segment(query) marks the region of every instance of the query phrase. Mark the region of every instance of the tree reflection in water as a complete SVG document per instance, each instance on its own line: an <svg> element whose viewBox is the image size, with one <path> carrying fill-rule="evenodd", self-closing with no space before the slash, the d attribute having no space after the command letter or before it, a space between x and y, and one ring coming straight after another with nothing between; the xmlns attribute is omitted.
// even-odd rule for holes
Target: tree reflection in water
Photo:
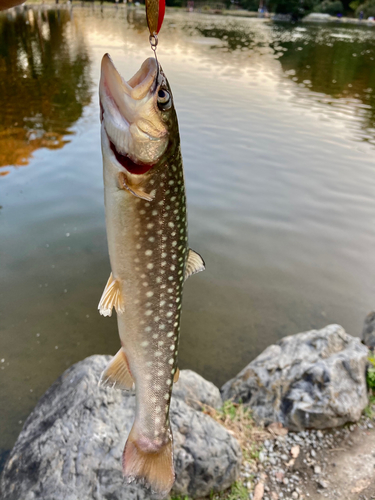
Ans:
<svg viewBox="0 0 375 500"><path fill-rule="evenodd" d="M84 108L91 100L89 68L90 64L88 52L81 34L77 30L68 10L51 10L22 8L15 11L3 13L0 18L0 167L27 165L33 152L42 147L57 149L63 147L68 141L66 137L70 133L69 129L81 116ZM4 175L8 172L1 169L0 174Z"/></svg>

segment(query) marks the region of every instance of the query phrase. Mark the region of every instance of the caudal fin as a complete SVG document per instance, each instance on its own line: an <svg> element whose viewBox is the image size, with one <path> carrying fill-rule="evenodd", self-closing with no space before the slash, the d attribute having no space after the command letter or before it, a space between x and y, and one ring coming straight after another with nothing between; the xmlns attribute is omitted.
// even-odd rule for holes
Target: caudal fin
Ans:
<svg viewBox="0 0 375 500"><path fill-rule="evenodd" d="M167 496L173 485L175 477L173 462L173 455L172 438L166 444L158 446L151 443L147 445L137 438L137 434L133 427L128 438L123 454L123 472L126 477L131 480L143 480L157 493L163 498Z"/></svg>

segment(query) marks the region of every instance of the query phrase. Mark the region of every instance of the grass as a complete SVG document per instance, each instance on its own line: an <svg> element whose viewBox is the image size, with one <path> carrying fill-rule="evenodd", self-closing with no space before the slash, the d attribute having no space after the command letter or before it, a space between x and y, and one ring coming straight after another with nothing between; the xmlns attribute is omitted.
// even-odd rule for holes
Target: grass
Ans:
<svg viewBox="0 0 375 500"><path fill-rule="evenodd" d="M247 488L237 481L231 487L231 488L223 492L216 493L212 492L208 498L211 500L249 500L249 492ZM192 500L189 496L174 496L169 500Z"/></svg>
<svg viewBox="0 0 375 500"><path fill-rule="evenodd" d="M367 417L372 419L375 418L375 358L374 354L369 354L368 360L370 365L367 370L366 379L368 387L370 392L369 399L369 403L364 410L364 413Z"/></svg>
<svg viewBox="0 0 375 500"><path fill-rule="evenodd" d="M208 414L227 429L238 441L241 447L244 461L251 462L257 459L262 448L262 443L267 433L262 429L258 428L255 424L250 410L241 403L235 403L231 401L226 401L223 405L221 409L217 410L206 406L203 407L203 411Z"/></svg>

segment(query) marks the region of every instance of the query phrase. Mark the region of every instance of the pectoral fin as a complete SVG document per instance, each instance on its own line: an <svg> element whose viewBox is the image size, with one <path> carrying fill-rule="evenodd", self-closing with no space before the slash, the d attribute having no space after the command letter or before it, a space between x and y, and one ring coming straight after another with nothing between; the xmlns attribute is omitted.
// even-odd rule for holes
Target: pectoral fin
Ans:
<svg viewBox="0 0 375 500"><path fill-rule="evenodd" d="M174 383L176 383L179 379L180 372L179 368L176 368L176 371L174 375L173 382Z"/></svg>
<svg viewBox="0 0 375 500"><path fill-rule="evenodd" d="M125 353L122 348L121 348L111 361L103 372L100 380L99 384L105 387L115 387L121 389L130 390L133 388L134 382Z"/></svg>
<svg viewBox="0 0 375 500"><path fill-rule="evenodd" d="M191 249L189 249L186 263L185 272L185 280L190 276L205 270L205 265L204 261L200 255L196 252Z"/></svg>
<svg viewBox="0 0 375 500"><path fill-rule="evenodd" d="M117 313L120 314L124 313L125 309L125 305L120 288L120 284L118 280L114 279L112 273L111 273L101 298L98 307L101 315L106 316L111 316L113 307L115 307Z"/></svg>
<svg viewBox="0 0 375 500"><path fill-rule="evenodd" d="M154 197L146 193L137 187L134 187L129 181L125 173L121 172L119 175L119 180L120 188L124 189L128 191L133 195L138 198L144 199L144 200L148 201L152 201Z"/></svg>

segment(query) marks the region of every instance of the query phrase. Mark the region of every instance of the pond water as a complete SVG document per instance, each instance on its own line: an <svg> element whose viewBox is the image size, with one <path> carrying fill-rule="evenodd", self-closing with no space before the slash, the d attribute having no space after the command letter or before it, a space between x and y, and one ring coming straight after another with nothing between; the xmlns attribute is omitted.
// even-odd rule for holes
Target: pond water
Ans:
<svg viewBox="0 0 375 500"><path fill-rule="evenodd" d="M187 281L183 304L180 368L192 368L220 386L270 344L283 336L340 322L350 334L359 335L365 314L374 307L375 277L375 30L345 25L279 25L255 19L214 16L167 11L157 53L173 90L180 126L188 196L190 245L206 259L207 270ZM119 346L115 318L101 318L96 308L110 271L105 232L97 89L101 57L108 50L122 74L128 79L150 54L144 12L120 6L101 9L98 5L68 9L31 8L0 14L0 191L1 258L0 277L0 451L4 459L38 398L69 365L93 353L115 353Z"/></svg>

